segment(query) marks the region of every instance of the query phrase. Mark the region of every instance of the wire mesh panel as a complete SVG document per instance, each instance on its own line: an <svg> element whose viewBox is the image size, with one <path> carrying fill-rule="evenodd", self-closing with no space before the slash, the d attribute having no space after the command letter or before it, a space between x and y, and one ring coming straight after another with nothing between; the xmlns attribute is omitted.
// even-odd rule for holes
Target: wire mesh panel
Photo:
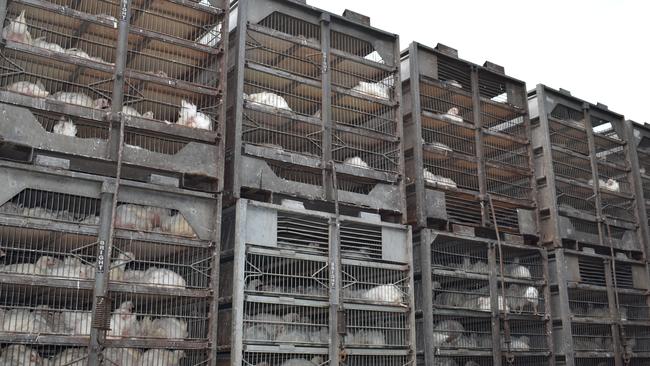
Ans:
<svg viewBox="0 0 650 366"><path fill-rule="evenodd" d="M38 344L0 343L0 361L7 365L31 365L78 366L87 364L88 352L86 347L78 346L69 346L69 347L57 345Z"/></svg>
<svg viewBox="0 0 650 366"><path fill-rule="evenodd" d="M514 359L511 365L524 366L529 366L527 365L536 366L541 366L549 364L549 358L546 356L530 356L514 355ZM505 357L502 362L503 365L508 362L508 361Z"/></svg>
<svg viewBox="0 0 650 366"><path fill-rule="evenodd" d="M537 282L546 280L544 273L544 260L540 251L535 249L526 249L504 245L502 247L504 274L506 280L511 279L522 281ZM496 256L497 263L501 262L498 250Z"/></svg>
<svg viewBox="0 0 650 366"><path fill-rule="evenodd" d="M327 307L313 307L293 305L285 305L246 301L244 305L243 334L243 343L251 344L297 345L327 347L329 330L329 319Z"/></svg>
<svg viewBox="0 0 650 366"><path fill-rule="evenodd" d="M650 329L646 326L623 326L625 336L621 342L624 343L624 352L630 355L633 353L645 353L650 352Z"/></svg>
<svg viewBox="0 0 650 366"><path fill-rule="evenodd" d="M380 303L380 304L397 306L402 305L408 305L410 299L409 295L410 291L409 287L410 279L408 270L404 269L390 268L383 268L379 265L371 265L369 262L368 265L362 265L344 264L342 268L342 296L344 301L355 302Z"/></svg>
<svg viewBox="0 0 650 366"><path fill-rule="evenodd" d="M501 350L517 353L532 352L544 352L549 351L546 328L544 321L526 320L516 320L514 319L509 321L510 329L510 344L508 345L505 340L504 330L501 328Z"/></svg>
<svg viewBox="0 0 650 366"><path fill-rule="evenodd" d="M492 343L491 322L489 317L459 317L434 315L433 330L433 347L441 350L451 350L462 349L491 352L492 348Z"/></svg>
<svg viewBox="0 0 650 366"><path fill-rule="evenodd" d="M650 320L650 309L649 309L646 296L642 295L626 294L619 294L619 315L622 321L646 321Z"/></svg>
<svg viewBox="0 0 650 366"><path fill-rule="evenodd" d="M604 318L610 318L610 313L607 295L606 291L599 291L575 289L569 289L569 309L574 316L597 318L603 319Z"/></svg>
<svg viewBox="0 0 650 366"><path fill-rule="evenodd" d="M260 295L308 297L322 300L327 298L329 291L328 264L322 258L302 259L284 257L278 253L259 254L252 252L246 256L245 282L245 292Z"/></svg>
<svg viewBox="0 0 650 366"><path fill-rule="evenodd" d="M147 365L186 365L197 366L205 364L208 359L206 350L196 350L192 349L180 350L160 348L151 348L145 349L121 347L110 347L105 349L102 354L104 364L112 366L115 365L138 365L142 364ZM73 364L70 366L77 366L77 364Z"/></svg>
<svg viewBox="0 0 650 366"><path fill-rule="evenodd" d="M481 355L471 356L466 356L448 355L444 353L435 357L433 361L433 365L438 366L492 366L494 363L492 356L485 356ZM424 366L424 363L420 364Z"/></svg>
<svg viewBox="0 0 650 366"><path fill-rule="evenodd" d="M497 163L505 164L512 167L524 169L529 169L529 159L528 144L524 144L507 139L498 138L497 136L489 134L485 134L483 138L485 158L489 161Z"/></svg>
<svg viewBox="0 0 650 366"><path fill-rule="evenodd" d="M529 175L519 170L505 169L502 167L490 165L486 166L487 191L493 194L521 200L525 200L530 198L532 194L532 189Z"/></svg>
<svg viewBox="0 0 650 366"><path fill-rule="evenodd" d="M496 132L505 134L520 138L527 139L527 127L525 123L525 118L526 112L520 109L493 103L481 101L480 107L482 122L482 126L491 132Z"/></svg>
<svg viewBox="0 0 650 366"><path fill-rule="evenodd" d="M442 154L438 151L430 150L426 150L423 159L423 176L425 184L438 188L448 189L459 188L474 191L479 191L478 167L478 163L472 159L464 159L460 157L452 155Z"/></svg>
<svg viewBox="0 0 650 366"><path fill-rule="evenodd" d="M437 119L441 119L442 121L465 122L469 124L474 124L472 96L469 93L458 89L457 84L447 83L441 83L425 78L420 81L420 102L423 111L429 112L435 115Z"/></svg>
<svg viewBox="0 0 650 366"><path fill-rule="evenodd" d="M470 156L476 156L475 132L472 128L462 124L450 123L427 112L423 112L421 118L423 144L425 148L429 148L447 151L451 150L456 152L463 153ZM495 156L498 155L496 151L492 154ZM513 157L513 161L518 159Z"/></svg>
<svg viewBox="0 0 650 366"><path fill-rule="evenodd" d="M594 215L596 214L596 209L593 188L586 186L576 185L564 180L557 179L555 182L556 190L556 198L559 209L578 210Z"/></svg>
<svg viewBox="0 0 650 366"><path fill-rule="evenodd" d="M601 190L600 194L601 198L601 211L606 216L615 219L623 220L631 222L635 222L636 218L635 210L635 203L633 199L621 196L607 191Z"/></svg>
<svg viewBox="0 0 650 366"><path fill-rule="evenodd" d="M576 366L614 366L615 362L614 358L589 357L576 357L575 362Z"/></svg>
<svg viewBox="0 0 650 366"><path fill-rule="evenodd" d="M543 289L539 286L532 286L513 283L507 284L500 284L501 287L506 286L503 290L505 292L506 300L506 310L516 314L534 315L538 316L545 313L546 302L543 293ZM499 291L501 294L502 289L500 288Z"/></svg>
<svg viewBox="0 0 650 366"><path fill-rule="evenodd" d="M398 173L399 169L399 163L400 145L398 141L372 137L367 135L337 130L334 133L332 145L332 153L335 161L348 165L358 167L364 169L369 169L394 173Z"/></svg>
<svg viewBox="0 0 650 366"><path fill-rule="evenodd" d="M493 227L495 219L500 231L518 233L519 227L519 215L517 206L510 203L496 200L494 200L492 204L494 211L494 215L491 208L488 212L489 225Z"/></svg>
<svg viewBox="0 0 650 366"><path fill-rule="evenodd" d="M404 365L412 363L411 357L406 355L358 355L348 355L345 360L341 362L342 365L351 366L369 366L373 365L384 366L397 366Z"/></svg>
<svg viewBox="0 0 650 366"><path fill-rule="evenodd" d="M553 170L556 176L571 180L575 179L580 181L583 183L593 186L593 178L591 164L589 158L557 149L553 149L552 154L553 166Z"/></svg>
<svg viewBox="0 0 650 366"><path fill-rule="evenodd" d="M439 275L433 275L433 293L434 308L451 309L462 309L464 310L490 312L492 310L491 305L491 298L489 285L489 281L486 279L481 280L473 278L467 278ZM500 305L505 311L503 297L499 295Z"/></svg>
<svg viewBox="0 0 650 366"><path fill-rule="evenodd" d="M611 326L607 324L596 324L576 323L572 323L571 327L573 336L573 340L574 350L577 352L614 352L613 343L611 330Z"/></svg>
<svg viewBox="0 0 650 366"><path fill-rule="evenodd" d="M548 125L549 127L549 138L552 145L564 148L577 153L587 156L589 155L589 150L586 131L583 124L581 122L577 122L559 117L559 109L550 115L563 121L561 122L550 118ZM580 116L574 116L574 118L582 118L580 113Z"/></svg>
<svg viewBox="0 0 650 366"><path fill-rule="evenodd" d="M488 264L488 246L480 243L459 239L445 238L444 241L436 242L432 247L432 255L431 259L432 267L444 270L460 271L470 273L488 275L490 271Z"/></svg>
<svg viewBox="0 0 650 366"><path fill-rule="evenodd" d="M409 318L408 313L404 312L396 312L348 308L346 311L346 334L343 340L344 345L349 348L401 348L411 346Z"/></svg>
<svg viewBox="0 0 650 366"><path fill-rule="evenodd" d="M329 363L327 354L321 353L308 353L290 352L274 353L254 352L250 351L244 353L242 365L250 366L263 365L280 366L301 365L325 365Z"/></svg>
<svg viewBox="0 0 650 366"><path fill-rule="evenodd" d="M599 179L605 183L599 182L600 189L609 192L627 194L632 194L632 186L629 180L629 171L625 168L605 163L598 163L598 173Z"/></svg>

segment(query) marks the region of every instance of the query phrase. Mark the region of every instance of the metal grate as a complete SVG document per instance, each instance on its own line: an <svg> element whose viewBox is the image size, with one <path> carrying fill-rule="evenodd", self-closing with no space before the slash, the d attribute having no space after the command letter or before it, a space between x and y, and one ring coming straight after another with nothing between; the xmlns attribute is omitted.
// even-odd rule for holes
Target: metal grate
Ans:
<svg viewBox="0 0 650 366"><path fill-rule="evenodd" d="M43 344L44 343L36 344L2 343L0 346L0 362L9 365L41 365L45 364L58 366L61 365L68 365L75 366L87 363L88 352L85 347L68 347ZM69 363L76 360L78 362Z"/></svg>
<svg viewBox="0 0 650 366"><path fill-rule="evenodd" d="M196 247L142 240L124 239L115 240L115 248L112 256L116 259L111 266L112 274L110 280L159 288L192 289L205 289L210 286L211 272L212 250L207 247Z"/></svg>
<svg viewBox="0 0 650 366"><path fill-rule="evenodd" d="M433 288L434 309L464 310L490 312L491 310L491 299L488 279L480 280L473 278L466 278L459 273L459 277L451 275L433 275ZM486 263L484 268L478 268L479 264L476 262L468 266L475 267L470 269L476 271L481 271L482 274L486 275L490 272ZM501 310L505 310L503 297L499 296ZM467 267L466 263L463 267Z"/></svg>
<svg viewBox="0 0 650 366"><path fill-rule="evenodd" d="M510 350L513 352L544 352L549 350L545 325L543 321L529 320L513 320L509 321L511 336ZM501 336L502 342L501 347L502 351L506 351L508 349L505 343L504 334L504 330L501 328Z"/></svg>
<svg viewBox="0 0 650 366"><path fill-rule="evenodd" d="M575 365L578 366L614 366L615 362L614 358L591 357L586 357L582 358L575 358Z"/></svg>
<svg viewBox="0 0 650 366"><path fill-rule="evenodd" d="M629 179L629 170L608 164L602 163L598 163L599 188L609 192L631 194L633 189ZM601 179L604 182L600 182Z"/></svg>
<svg viewBox="0 0 650 366"><path fill-rule="evenodd" d="M650 309L648 305L646 297L642 295L624 294L619 294L619 311L621 320L638 321L646 321L650 320Z"/></svg>
<svg viewBox="0 0 650 366"><path fill-rule="evenodd" d="M491 324L490 317L480 318L482 317L451 317L439 315L434 315L433 326L433 338L434 342L433 347L441 350L448 349L461 349L491 351L492 347Z"/></svg>
<svg viewBox="0 0 650 366"><path fill-rule="evenodd" d="M73 136L84 139L94 139L109 140L109 130L105 124L101 124L95 121L78 118L73 119L68 116L58 115L40 112L36 110L30 110L36 119L47 132L69 136ZM67 122L71 122L74 127L65 128Z"/></svg>
<svg viewBox="0 0 650 366"><path fill-rule="evenodd" d="M598 134L594 134L594 139L596 154L596 158L600 161L618 165L624 167L629 166L626 155L626 145L624 142L605 137Z"/></svg>
<svg viewBox="0 0 650 366"><path fill-rule="evenodd" d="M533 315L538 316L545 313L546 304L542 288L538 286L527 285L511 283L512 284L505 284L505 291L507 310L516 314ZM500 286L504 286L504 284L500 284ZM501 293L501 289L499 289L499 293Z"/></svg>
<svg viewBox="0 0 650 366"><path fill-rule="evenodd" d="M560 180L555 180L556 192L556 196L557 204L560 209L571 209L584 211L593 215L596 215L596 207L594 197L593 188L575 185L571 183ZM597 236L598 231L596 226L596 231L594 232Z"/></svg>
<svg viewBox="0 0 650 366"><path fill-rule="evenodd" d="M445 196L446 209L449 220L461 223L478 226L482 224L482 212L480 204L477 199L473 198L473 197L457 195L452 193L446 193Z"/></svg>
<svg viewBox="0 0 650 366"><path fill-rule="evenodd" d="M290 258L279 256L248 253L246 257L245 270L245 291L252 294L263 295L273 295L296 296L323 299L327 297L329 292L328 263L324 261Z"/></svg>
<svg viewBox="0 0 650 366"><path fill-rule="evenodd" d="M524 117L526 115L521 110L515 109L504 105L481 101L480 105L482 126L491 132L497 132L520 138L527 139L527 128Z"/></svg>
<svg viewBox="0 0 650 366"><path fill-rule="evenodd" d="M552 145L561 147L568 150L587 156L590 155L586 131L582 123L574 122L566 123L561 123L554 120L549 120L548 127L549 125L549 137Z"/></svg>
<svg viewBox="0 0 650 366"><path fill-rule="evenodd" d="M432 246L432 255L431 262L433 267L448 270L476 273L485 275L489 274L488 259L488 247L474 242L470 242L458 239L453 239L445 238L444 242L435 242Z"/></svg>
<svg viewBox="0 0 650 366"><path fill-rule="evenodd" d="M457 124L445 122L424 112L421 118L423 145L424 147L446 151L450 150L468 155L474 157L476 156L475 131L474 129Z"/></svg>
<svg viewBox="0 0 650 366"><path fill-rule="evenodd" d="M313 169L288 163L284 163L271 160L267 160L266 163L276 176L285 180L298 183L321 186L323 181L323 175L321 169ZM343 189L340 185L339 189Z"/></svg>
<svg viewBox="0 0 650 366"><path fill-rule="evenodd" d="M553 170L555 175L570 180L578 180L585 184L593 185L593 178L591 166L589 158L559 150L553 149L551 154L553 162Z"/></svg>
<svg viewBox="0 0 650 366"><path fill-rule="evenodd" d="M557 104L554 108L550 113L551 117L565 121L583 129L585 128L584 121L584 115L582 111L571 108L561 104Z"/></svg>
<svg viewBox="0 0 650 366"><path fill-rule="evenodd" d="M291 305L282 305L247 301L244 304L243 337L245 344L262 344L313 345L327 346L328 342L329 325L327 307L322 308Z"/></svg>
<svg viewBox="0 0 650 366"><path fill-rule="evenodd" d="M383 268L376 266L367 266L347 264L343 264L342 271L342 297L347 301L352 302L375 303L397 306L402 305L408 305L409 299L409 284L410 278L407 270L402 270Z"/></svg>
<svg viewBox="0 0 650 366"><path fill-rule="evenodd" d="M384 311L375 311L352 309L346 309L346 334L343 338L343 344L348 347L359 348L401 348L410 346L410 330L408 313L404 313Z"/></svg>
<svg viewBox="0 0 650 366"><path fill-rule="evenodd" d="M387 140L350 132L335 130L333 134L332 151L333 159L337 162L358 167L365 169L370 169L395 173L399 173L399 159L401 152L399 141L395 140Z"/></svg>
<svg viewBox="0 0 650 366"><path fill-rule="evenodd" d="M382 228L379 226L345 221L341 223L340 230L340 249L344 257L355 258L369 260L382 260L383 254ZM402 243L394 243L395 246L402 247L408 245L404 242Z"/></svg>
<svg viewBox="0 0 650 366"><path fill-rule="evenodd" d="M626 347L625 349L626 353L631 353L650 352L650 328L643 326L624 326L626 338L625 336Z"/></svg>
<svg viewBox="0 0 650 366"><path fill-rule="evenodd" d="M636 210L634 199L623 197L614 193L610 193L606 191L602 190L600 191L602 210L603 214L611 218L634 222L636 221L635 208ZM606 231L604 235L609 235Z"/></svg>
<svg viewBox="0 0 650 366"><path fill-rule="evenodd" d="M511 140L499 138L493 135L486 134L483 139L484 145L484 152L485 158L489 161L497 163L505 164L512 167L524 169L529 169L529 161L528 144L519 143Z"/></svg>
<svg viewBox="0 0 650 366"><path fill-rule="evenodd" d="M610 314L607 295L606 291L595 291L576 289L569 289L569 308L572 314L576 316L596 318L609 318Z"/></svg>
<svg viewBox="0 0 650 366"><path fill-rule="evenodd" d="M31 189L29 188L22 191L0 207L0 213L19 216L61 221L72 223L80 223L92 225L99 225L99 218L95 215L99 214L100 200L96 198L80 196L50 191Z"/></svg>
<svg viewBox="0 0 650 366"><path fill-rule="evenodd" d="M319 25L310 23L300 19L275 11L260 21L259 24L265 27L279 31L286 34L306 39L320 40L320 34L321 30Z"/></svg>
<svg viewBox="0 0 650 366"><path fill-rule="evenodd" d="M440 53L436 53L436 58L438 70L438 79L444 82L457 84L469 92L472 88L471 75L471 64L445 56Z"/></svg>
<svg viewBox="0 0 650 366"><path fill-rule="evenodd" d="M474 124L473 113L473 102L471 96L463 92L442 86L438 82L422 79L420 82L420 101L422 110L435 114L437 119L444 121L449 121L459 123L466 122L470 124Z"/></svg>
<svg viewBox="0 0 650 366"><path fill-rule="evenodd" d="M479 191L478 166L477 162L472 159L463 159L459 157L442 154L437 151L427 151L423 155L423 175L425 183L434 187L447 189L454 188L460 188L475 191Z"/></svg>
<svg viewBox="0 0 650 366"><path fill-rule="evenodd" d="M615 265L616 271L615 270L616 286L619 288L635 288L634 284L633 265L632 263L619 261L615 261Z"/></svg>
<svg viewBox="0 0 650 366"><path fill-rule="evenodd" d="M268 353L246 351L243 355L243 359L242 366L271 365L288 366L298 364L303 364L307 365L311 364L316 365L325 365L329 364L326 354L314 353L298 353L294 352Z"/></svg>
<svg viewBox="0 0 650 366"><path fill-rule="evenodd" d="M412 363L411 356L403 355L355 355L348 355L345 361L342 361L341 364L347 366L374 366L372 365L381 366L400 366L407 365Z"/></svg>
<svg viewBox="0 0 650 366"><path fill-rule="evenodd" d="M488 192L493 194L512 198L525 200L530 199L532 195L531 179L529 174L518 170L506 169L502 167L488 165L486 168L487 190Z"/></svg>
<svg viewBox="0 0 650 366"><path fill-rule="evenodd" d="M602 286L606 286L605 275L605 267L602 259L582 256L581 255L578 259L581 283Z"/></svg>
<svg viewBox="0 0 650 366"><path fill-rule="evenodd" d="M502 247L504 270L504 275L506 279L510 278L519 280L536 281L541 281L545 280L544 271L543 258L539 250L535 250L523 249L515 247L511 247L503 245ZM496 260L498 264L500 261L499 252L496 250Z"/></svg>
<svg viewBox="0 0 650 366"><path fill-rule="evenodd" d="M104 364L112 366L115 365L136 365L140 364L163 365L191 365L193 366L202 365L208 362L208 351L204 350L184 349L173 349L151 348L144 350L133 348L114 347L103 350ZM77 366L76 363L70 366Z"/></svg>
<svg viewBox="0 0 650 366"><path fill-rule="evenodd" d="M496 218L496 222L498 226L500 231L519 232L519 225L518 208L514 207L507 203L503 203L498 201L493 201L494 210ZM492 210L488 210L489 224L491 227L494 221L493 218Z"/></svg>
<svg viewBox="0 0 650 366"><path fill-rule="evenodd" d="M282 211L278 211L277 222L277 242L279 247L289 249L316 253L321 255L328 253L329 245L329 227L326 219L311 216L294 214Z"/></svg>
<svg viewBox="0 0 650 366"><path fill-rule="evenodd" d="M596 324L580 324L574 323L571 325L573 337L574 350L578 352L613 352L613 345L610 325Z"/></svg>
<svg viewBox="0 0 650 366"><path fill-rule="evenodd" d="M190 224L183 215L177 210L160 207L147 206L128 203L124 202L120 202L116 208L115 219L115 228L142 232L159 233L170 235L192 238L196 238L196 233Z"/></svg>

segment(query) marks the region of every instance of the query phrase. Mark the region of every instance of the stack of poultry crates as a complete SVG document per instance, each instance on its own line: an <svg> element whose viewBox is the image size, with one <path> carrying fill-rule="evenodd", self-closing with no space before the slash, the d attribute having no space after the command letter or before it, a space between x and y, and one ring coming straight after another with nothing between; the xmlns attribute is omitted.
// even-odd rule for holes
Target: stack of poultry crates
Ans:
<svg viewBox="0 0 650 366"><path fill-rule="evenodd" d="M553 362L550 333L546 260L544 251L536 245L536 217L525 84L504 74L503 68L488 62L482 67L458 58L457 50L439 44L435 49L414 43L402 55L402 71L408 218L418 229L414 237L416 280L416 309L423 315L416 320L419 363L429 365L547 365Z"/></svg>
<svg viewBox="0 0 650 366"><path fill-rule="evenodd" d="M647 349L648 319L648 274L646 254L647 230L636 201L641 189L632 140L631 124L602 104L594 105L574 97L566 90L555 90L539 84L529 95L531 118L533 122L533 143L540 218L540 239L549 250L555 343L559 364L574 365L620 365L631 360L638 364L644 364L643 349Z"/></svg>
<svg viewBox="0 0 650 366"><path fill-rule="evenodd" d="M225 47L228 13L226 1L185 2L176 0L122 1L13 0L0 4L3 44L0 53L0 179L4 188L0 196L0 274L0 363L10 365L111 365L207 365L217 361L209 350L216 335L216 293L220 228L221 192L223 184L224 146L222 138L225 115Z"/></svg>
<svg viewBox="0 0 650 366"><path fill-rule="evenodd" d="M367 17L347 10L341 17L297 1L263 0L242 0L232 3L231 14L238 14L230 33L227 128L226 189L229 199L223 215L219 328L218 347L223 365L313 365L406 365L414 362L414 319L410 228L400 225L404 211L398 36L371 27Z"/></svg>

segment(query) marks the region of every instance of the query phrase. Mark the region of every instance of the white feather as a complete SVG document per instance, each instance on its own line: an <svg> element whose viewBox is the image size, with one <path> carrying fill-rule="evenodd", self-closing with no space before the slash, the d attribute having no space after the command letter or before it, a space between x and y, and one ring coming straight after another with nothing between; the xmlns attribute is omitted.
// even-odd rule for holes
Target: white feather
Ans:
<svg viewBox="0 0 650 366"><path fill-rule="evenodd" d="M445 188L457 188L456 183L452 179L434 174L429 171L425 168L423 171L423 177L426 183L433 184Z"/></svg>
<svg viewBox="0 0 650 366"><path fill-rule="evenodd" d="M149 267L145 272L143 278L143 283L155 285L161 287L186 287L186 282L184 278L175 272L171 270L163 268Z"/></svg>
<svg viewBox="0 0 650 366"><path fill-rule="evenodd" d="M390 88L382 83L377 83L359 82L359 85L355 86L352 90L358 92L362 94L381 99L386 99L386 100L390 98L389 93Z"/></svg>
<svg viewBox="0 0 650 366"><path fill-rule="evenodd" d="M36 84L30 82L24 81L20 81L7 86L7 90L18 93L32 96L42 98L48 97L49 93L45 88L39 80Z"/></svg>
<svg viewBox="0 0 650 366"><path fill-rule="evenodd" d="M62 116L60 120L54 125L53 129L53 133L68 136L75 137L77 133L77 129L73 121Z"/></svg>
<svg viewBox="0 0 650 366"><path fill-rule="evenodd" d="M370 169L370 166L363 160L359 157L356 156L345 159L344 164L359 167L365 169Z"/></svg>
<svg viewBox="0 0 650 366"><path fill-rule="evenodd" d="M65 53L65 49L59 45L55 43L46 42L45 37L40 37L36 39L35 39L32 44L33 46L61 53Z"/></svg>
<svg viewBox="0 0 650 366"><path fill-rule="evenodd" d="M24 8L19 15L19 16L9 22L7 26L3 28L2 32L2 36L5 40L29 44L31 44L32 40L31 35L28 29L25 14Z"/></svg>
<svg viewBox="0 0 650 366"><path fill-rule="evenodd" d="M276 94L268 92L262 92L249 95L244 94L244 99L252 103L264 106L291 111L291 109L288 104L284 98Z"/></svg>
<svg viewBox="0 0 650 366"><path fill-rule="evenodd" d="M137 365L140 366L179 366L181 361L185 356L185 352L181 350L172 351L161 349L149 349L143 353Z"/></svg>

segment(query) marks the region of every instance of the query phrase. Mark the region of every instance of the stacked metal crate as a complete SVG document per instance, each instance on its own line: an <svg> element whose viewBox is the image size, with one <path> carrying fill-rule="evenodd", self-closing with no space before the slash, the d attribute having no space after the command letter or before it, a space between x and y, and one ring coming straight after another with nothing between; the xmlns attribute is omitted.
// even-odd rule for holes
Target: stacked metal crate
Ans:
<svg viewBox="0 0 650 366"><path fill-rule="evenodd" d="M220 293L221 300L218 344L223 365L320 365L327 364L356 365L402 365L412 363L414 335L412 306L413 302L410 241L410 230L404 226L382 222L371 216L353 217L307 210L294 203L291 207L241 199L235 206L224 210L223 242ZM341 262L330 260L338 253Z"/></svg>
<svg viewBox="0 0 650 366"><path fill-rule="evenodd" d="M403 109L404 113L408 216L410 222L420 227L446 227L454 223L494 230L495 222L501 231L536 236L529 124L527 113L525 83L505 75L502 67L488 62L482 67L458 58L457 50L440 44L434 49L413 42L402 54Z"/></svg>
<svg viewBox="0 0 650 366"><path fill-rule="evenodd" d="M648 311L647 302L648 276L645 251L646 239L636 202L638 185L633 172L634 156L631 141L631 124L602 104L594 105L574 97L566 90L557 91L539 84L529 95L533 135L533 142L541 226L540 238L550 251L555 343L560 362L567 365L620 365L633 358L643 343L635 344L638 338L643 340Z"/></svg>
<svg viewBox="0 0 650 366"><path fill-rule="evenodd" d="M402 55L402 71L408 218L419 230L414 236L416 279L416 306L421 317L416 319L418 362L428 365L547 365L552 363L549 315L547 276L545 252L536 245L536 222L531 165L531 156L525 84L504 74L503 68L488 62L482 67L458 58L456 50L439 44L435 49L414 43Z"/></svg>
<svg viewBox="0 0 650 366"><path fill-rule="evenodd" d="M414 350L411 238L409 228L399 225L405 212L403 191L398 36L371 27L368 18L348 10L341 16L317 9L300 1L242 0L232 3L231 12L239 17L230 34L230 54L226 172L230 208L224 209L219 351L224 365L405 365L413 362Z"/></svg>
<svg viewBox="0 0 650 366"><path fill-rule="evenodd" d="M644 259L647 263L647 256L650 249L650 223L648 219L650 211L650 173L646 173L650 170L650 129L646 123L642 125L632 121L627 121L630 125L632 134L629 141L633 144L636 154L632 154L631 165L632 171L636 185L635 195L638 197L637 202L639 217L640 230L644 233L645 240L645 257ZM634 331L630 333L627 329L628 323L624 321L623 325L626 330L626 334L635 333L636 338L632 348L633 356L631 360L631 364L636 365L640 365L650 362L650 298L646 296L637 296L634 297L635 301L628 310L628 315L631 311L637 314L634 319L637 324L629 324L634 327Z"/></svg>
<svg viewBox="0 0 650 366"><path fill-rule="evenodd" d="M212 296L216 290L224 148L221 140L225 111L225 46L228 12L225 2L143 1L79 1L11 0L0 5L3 27L0 60L0 139L0 180L5 188L0 196L1 302L0 363L40 365L159 364L194 365L214 364L215 358L209 349L216 335L216 302Z"/></svg>
<svg viewBox="0 0 650 366"><path fill-rule="evenodd" d="M391 216L400 216L404 211L403 191L399 67L399 45L398 36L370 27L368 18L349 11L339 16L308 6L300 1L237 1L232 9L237 9L238 20L230 38L231 60L229 74L228 122L227 143L226 186L233 198L245 197L268 201L273 194L293 196L324 202L338 200L341 205L370 208Z"/></svg>

